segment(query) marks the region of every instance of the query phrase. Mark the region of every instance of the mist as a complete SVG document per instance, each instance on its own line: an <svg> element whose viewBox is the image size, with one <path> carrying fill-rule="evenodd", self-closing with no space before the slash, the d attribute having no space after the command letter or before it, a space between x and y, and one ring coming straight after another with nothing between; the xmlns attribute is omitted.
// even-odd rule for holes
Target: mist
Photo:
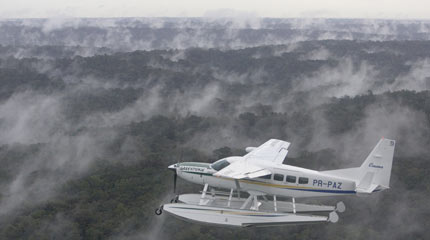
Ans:
<svg viewBox="0 0 430 240"><path fill-rule="evenodd" d="M429 40L430 32L430 23L423 20L370 20L300 19L283 19L261 18L257 16L233 12L227 10L209 11L204 18L126 18L122 19L108 18L101 19L81 18L65 18L13 20L3 19L0 23L0 45L10 46L14 48L6 50L9 56L22 57L32 55L41 56L50 54L35 50L32 54L28 46L65 46L71 50L61 54L86 56L105 53L106 48L115 51L124 51L166 49L183 49L195 47L205 48L237 49L265 45L291 44L296 42L314 40L353 40L370 41L407 40Z"/></svg>
<svg viewBox="0 0 430 240"><path fill-rule="evenodd" d="M427 147L430 140L428 91L430 75L429 27L426 21L299 19L266 19L247 14L241 18L232 18L230 13L209 12L205 18L58 19L4 20L0 21L0 80L2 84L0 99L0 161L6 166L0 175L0 224L8 224L6 219L62 199L68 186L99 173L101 166L138 166L148 171L159 171L177 160L179 149L186 149L185 161L213 161L216 148L229 147L236 153L249 146L257 146L271 138L277 138L292 142L285 165L309 154L330 153L332 158L323 158L317 164L311 159L298 165L324 170L359 166L381 136L397 140L396 159L421 158L430 154ZM154 223L143 226L132 225L141 213L124 217L128 222L116 227L110 238L121 239L172 237L163 225L173 224L171 219L156 219L146 211L141 220ZM391 217L386 221L400 227L399 218L409 218L408 203L417 193L411 192L398 199L386 209ZM47 232L60 233L74 229L74 217L61 212L41 224ZM360 199L360 206L370 211L394 196ZM158 204L171 196L165 185L155 197L151 195L143 204ZM424 231L420 223L397 229L403 234ZM397 193L408 190L402 178L392 177ZM368 217L353 208L354 216L344 216L356 220ZM387 229L380 232L382 238L395 237ZM149 186L144 186L145 193L155 191ZM412 216L422 216L414 211Z"/></svg>

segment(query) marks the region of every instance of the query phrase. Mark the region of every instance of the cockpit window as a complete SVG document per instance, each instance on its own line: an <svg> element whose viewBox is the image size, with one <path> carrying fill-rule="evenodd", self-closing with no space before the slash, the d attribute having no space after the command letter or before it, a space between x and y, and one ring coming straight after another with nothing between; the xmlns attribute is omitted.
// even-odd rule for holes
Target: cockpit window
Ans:
<svg viewBox="0 0 430 240"><path fill-rule="evenodd" d="M212 168L217 171L219 171L231 164L226 160L224 159L220 160L219 160L212 164L211 163L211 168Z"/></svg>

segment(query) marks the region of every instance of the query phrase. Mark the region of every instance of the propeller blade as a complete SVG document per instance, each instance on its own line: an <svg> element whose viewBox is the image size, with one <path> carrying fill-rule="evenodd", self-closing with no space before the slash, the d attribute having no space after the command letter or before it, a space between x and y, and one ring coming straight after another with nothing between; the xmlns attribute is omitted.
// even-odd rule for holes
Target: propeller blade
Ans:
<svg viewBox="0 0 430 240"><path fill-rule="evenodd" d="M174 181L173 192L176 193L176 188L177 178L177 174L175 170L174 177Z"/></svg>

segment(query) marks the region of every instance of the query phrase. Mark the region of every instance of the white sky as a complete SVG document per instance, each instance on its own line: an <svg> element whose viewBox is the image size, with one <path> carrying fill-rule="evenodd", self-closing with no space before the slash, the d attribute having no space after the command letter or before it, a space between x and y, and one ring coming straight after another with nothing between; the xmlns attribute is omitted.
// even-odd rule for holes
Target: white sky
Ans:
<svg viewBox="0 0 430 240"><path fill-rule="evenodd" d="M273 17L288 18L292 17L331 18L385 18L418 19L430 19L430 0L294 0L193 0L68 0L0 0L0 18L29 18L62 17L184 17L219 16L229 17L238 15L240 17ZM218 10L220 9L232 9L230 10Z"/></svg>

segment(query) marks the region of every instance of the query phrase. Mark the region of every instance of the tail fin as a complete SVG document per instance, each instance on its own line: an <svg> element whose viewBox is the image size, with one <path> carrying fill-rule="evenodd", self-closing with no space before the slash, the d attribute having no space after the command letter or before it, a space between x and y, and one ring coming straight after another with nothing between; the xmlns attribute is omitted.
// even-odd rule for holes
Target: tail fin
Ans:
<svg viewBox="0 0 430 240"><path fill-rule="evenodd" d="M328 171L324 171L324 173L347 178L355 180L357 185L356 190L357 193L370 193L376 190L383 190L389 188L389 185L391 173L393 158L395 145L395 141L393 140L382 138L377 144L360 167L356 168L343 169Z"/></svg>
<svg viewBox="0 0 430 240"><path fill-rule="evenodd" d="M386 139L382 138L368 156L364 162L359 169L360 173L359 176L361 176L360 181L357 186L361 188L362 184L379 186L383 188L389 188L389 185L391 173L393 159L395 144L395 140Z"/></svg>

